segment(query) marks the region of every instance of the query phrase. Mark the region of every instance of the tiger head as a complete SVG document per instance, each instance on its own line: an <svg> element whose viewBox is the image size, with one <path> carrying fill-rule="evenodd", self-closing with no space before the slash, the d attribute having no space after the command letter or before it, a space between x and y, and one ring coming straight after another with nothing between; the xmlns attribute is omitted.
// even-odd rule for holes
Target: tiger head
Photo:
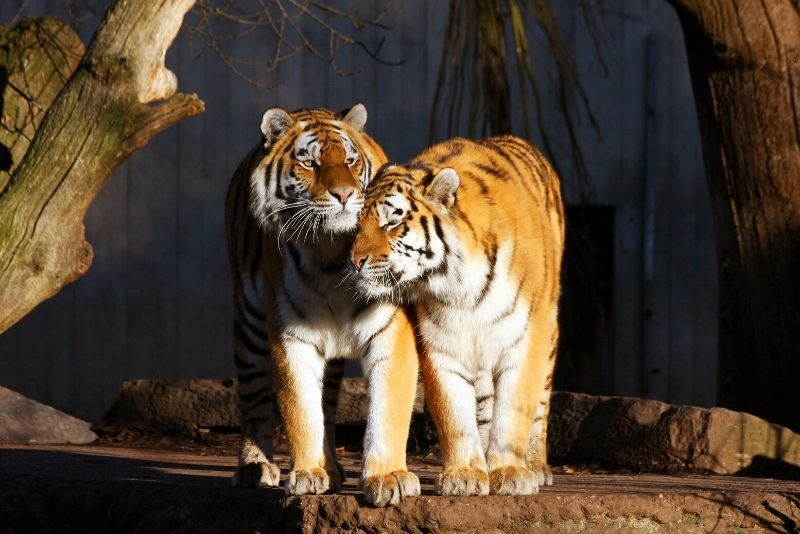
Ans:
<svg viewBox="0 0 800 534"><path fill-rule="evenodd" d="M458 173L453 168L433 169L424 165L406 166L389 165L381 169L369 186L364 209L351 253L351 270L357 274L359 288L366 297L399 301L411 298L425 284L432 290L437 281L444 282L443 274L447 272L447 259L456 243L452 236L454 224L452 216L455 211L455 195L460 183Z"/></svg>
<svg viewBox="0 0 800 534"><path fill-rule="evenodd" d="M278 108L268 109L263 116L261 125L265 154L251 175L251 212L264 225L276 223L286 231L286 237L315 235L318 230L330 233L352 232L356 227L364 199L363 192L374 169L386 160L383 151L362 130L368 118L364 104L358 103L345 112L338 114L322 109L302 110L290 113Z"/></svg>

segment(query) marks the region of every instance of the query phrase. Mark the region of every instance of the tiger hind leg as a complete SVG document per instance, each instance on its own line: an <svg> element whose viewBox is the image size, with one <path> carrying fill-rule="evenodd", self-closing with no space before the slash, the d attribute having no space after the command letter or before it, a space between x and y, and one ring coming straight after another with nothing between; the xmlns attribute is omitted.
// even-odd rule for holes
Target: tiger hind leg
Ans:
<svg viewBox="0 0 800 534"><path fill-rule="evenodd" d="M546 308L533 310L527 332L514 349L507 352L507 360L495 375L495 411L487 455L487 462L489 467L490 493L500 495L525 495L537 493L540 485L553 481L546 462L546 427L545 418L549 403L549 384L552 373L554 342L557 337L556 315ZM533 456L530 451L531 437L535 432L537 446Z"/></svg>
<svg viewBox="0 0 800 534"><path fill-rule="evenodd" d="M326 465L335 466L336 473L329 473L331 480L331 489L338 492L344 481L344 471L337 458L335 436L335 423L337 406L345 364L345 359L329 361L326 366L323 381L323 391L322 396L325 431L325 455L327 459Z"/></svg>
<svg viewBox="0 0 800 534"><path fill-rule="evenodd" d="M233 479L233 485L240 487L277 487L280 481L280 469L274 461L274 435L280 419L276 404L276 375L273 362L268 350L266 335L250 321L248 326L235 321L235 334L234 355L238 381L237 386L242 422L242 436L238 464Z"/></svg>
<svg viewBox="0 0 800 534"><path fill-rule="evenodd" d="M539 485L552 485L553 481L552 472L547 459L547 431L554 370L557 351L557 343L553 343L548 363L548 374L545 383L545 387L536 409L536 415L526 455L527 468L535 473Z"/></svg>

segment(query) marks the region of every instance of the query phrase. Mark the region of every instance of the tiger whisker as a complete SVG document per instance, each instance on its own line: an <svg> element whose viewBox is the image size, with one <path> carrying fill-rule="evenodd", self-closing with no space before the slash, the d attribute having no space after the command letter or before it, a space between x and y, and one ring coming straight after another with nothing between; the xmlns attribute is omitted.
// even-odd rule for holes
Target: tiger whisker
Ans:
<svg viewBox="0 0 800 534"><path fill-rule="evenodd" d="M299 234L302 230L304 226L306 221L310 215L310 211L306 210L301 218L295 223L294 228L289 234L287 238L287 242L293 240L295 236Z"/></svg>
<svg viewBox="0 0 800 534"><path fill-rule="evenodd" d="M295 230L287 237L287 241L291 241L302 232L303 228L308 220L313 216L313 208L309 208L303 211L303 215L295 225Z"/></svg>
<svg viewBox="0 0 800 534"><path fill-rule="evenodd" d="M277 236L277 241L279 253L281 252L280 246L281 242L281 238L284 233L294 224L301 220L312 208L308 207L300 210L294 214L282 225L280 230Z"/></svg>
<svg viewBox="0 0 800 534"><path fill-rule="evenodd" d="M276 209L264 216L265 219L269 218L278 213L285 210L294 208L308 204L306 200L296 202L287 204Z"/></svg>

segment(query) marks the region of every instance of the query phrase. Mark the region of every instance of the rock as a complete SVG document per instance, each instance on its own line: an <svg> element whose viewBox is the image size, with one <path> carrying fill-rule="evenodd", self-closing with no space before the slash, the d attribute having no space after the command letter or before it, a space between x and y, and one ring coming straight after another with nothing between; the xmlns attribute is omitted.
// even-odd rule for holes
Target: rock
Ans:
<svg viewBox="0 0 800 534"><path fill-rule="evenodd" d="M196 428L220 428L239 429L240 421L235 380L196 379L188 380L154 380L140 379L124 382L116 400L95 427L99 432L114 433L123 430L134 430L144 432L186 432ZM365 425L367 416L366 381L362 378L345 378L342 382L337 410L337 424ZM423 405L422 389L419 385L414 411L421 414Z"/></svg>
<svg viewBox="0 0 800 534"><path fill-rule="evenodd" d="M800 466L800 435L752 415L719 408L708 409L688 406L674 406L655 400L615 397L602 397L571 393L558 392L553 395L549 425L549 453L553 458L607 462L628 468L652 470L698 470L731 475L750 469L754 462L783 465L788 468Z"/></svg>
<svg viewBox="0 0 800 534"><path fill-rule="evenodd" d="M95 430L107 433L113 433L123 430L160 433L189 432L196 428L240 428L240 419L234 380L198 379L172 380L159 380L140 379L123 382L117 397L109 409L95 426Z"/></svg>
<svg viewBox="0 0 800 534"><path fill-rule="evenodd" d="M709 409L687 406L676 406L653 400L557 392L553 394L549 424L548 449L551 458L572 461L602 462L632 469L664 471L698 470L722 474L745 473L763 473L762 466L780 473L800 469L800 437L788 429L751 415L720 408ZM198 428L240 428L235 380L135 380L123 383L120 394L95 429L105 432L132 430L156 433L186 432ZM342 383L337 413L337 424L364 426L367 415L366 382L363 378L345 378ZM418 386L414 412L420 415L423 411L422 387ZM421 433L418 428L415 433L419 439Z"/></svg>
<svg viewBox="0 0 800 534"><path fill-rule="evenodd" d="M91 443L98 437L91 431L89 423L64 413L52 407L40 403L4 387L0 386L0 443L31 444L58 444L62 443L81 444Z"/></svg>

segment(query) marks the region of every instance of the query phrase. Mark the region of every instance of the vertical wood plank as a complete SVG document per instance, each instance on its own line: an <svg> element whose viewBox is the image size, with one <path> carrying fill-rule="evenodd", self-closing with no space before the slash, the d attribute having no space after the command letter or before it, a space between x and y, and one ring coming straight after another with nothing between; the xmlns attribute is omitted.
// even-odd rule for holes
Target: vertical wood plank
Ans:
<svg viewBox="0 0 800 534"><path fill-rule="evenodd" d="M681 82L680 72L686 72L687 66L682 60L685 56L681 40L682 34L677 18L667 6L661 6L666 50L670 57L670 99L669 134L672 141L672 150L670 156L672 171L666 179L673 181L669 210L672 215L670 235L670 307L669 314L670 368L668 400L673 403L684 404L692 403L694 384L698 381L707 379L696 376L693 362L702 355L695 354L695 337L699 331L696 327L695 306L694 296L697 289L699 263L695 247L697 218L695 198L697 193L696 189L699 140L696 135L697 124L691 112L680 113L681 108L691 110L692 95Z"/></svg>
<svg viewBox="0 0 800 534"><path fill-rule="evenodd" d="M670 73L669 55L665 53L663 40L659 30L652 30L647 41L646 76L646 150L644 158L643 241L643 359L644 394L651 398L667 400L670 372L670 350L669 328L671 296L670 291L670 267L671 195L673 184L671 152L672 140L668 127L670 118Z"/></svg>
<svg viewBox="0 0 800 534"><path fill-rule="evenodd" d="M613 152L616 156L614 173L604 176L613 192L607 198L616 208L615 222L614 277L614 316L615 348L611 376L603 376L603 382L608 381L611 393L625 395L640 395L642 380L642 339L641 335L642 321L641 307L642 291L642 182L645 133L644 129L646 107L644 99L645 81L644 77L646 28L636 24L621 24L618 63L621 71L617 79L618 97L608 103L610 113L619 113L618 117L613 124L625 125L625 130L613 129L616 135ZM633 17L640 14L639 6L635 6Z"/></svg>

